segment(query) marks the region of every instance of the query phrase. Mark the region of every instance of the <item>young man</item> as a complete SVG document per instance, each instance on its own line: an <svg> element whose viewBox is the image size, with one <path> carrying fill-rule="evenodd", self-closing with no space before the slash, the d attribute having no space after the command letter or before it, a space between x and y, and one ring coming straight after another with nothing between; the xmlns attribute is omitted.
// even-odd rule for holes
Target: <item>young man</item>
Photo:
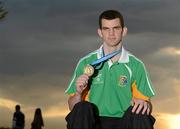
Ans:
<svg viewBox="0 0 180 129"><path fill-rule="evenodd" d="M70 84L66 91L70 96L68 100L69 107L71 111L66 118L67 122L67 128L70 129L127 129L153 129L154 119L150 114L151 110L150 99L154 94L154 92L146 70L144 65L141 61L124 49L122 42L123 37L127 35L127 29L124 24L123 16L119 12L115 10L107 10L102 13L99 17L99 26L98 33L101 38L103 42L101 47L97 50L89 54L80 60L76 68L74 75Z"/></svg>
<svg viewBox="0 0 180 129"><path fill-rule="evenodd" d="M13 129L24 129L25 123L25 117L23 113L22 113L20 109L20 105L16 105L15 108L16 111L15 112L13 115Z"/></svg>

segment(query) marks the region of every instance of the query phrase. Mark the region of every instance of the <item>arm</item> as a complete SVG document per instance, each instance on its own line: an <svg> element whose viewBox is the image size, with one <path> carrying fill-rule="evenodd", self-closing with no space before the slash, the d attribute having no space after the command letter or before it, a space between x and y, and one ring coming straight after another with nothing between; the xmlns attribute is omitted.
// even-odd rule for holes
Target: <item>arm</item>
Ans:
<svg viewBox="0 0 180 129"><path fill-rule="evenodd" d="M82 93L87 86L89 78L88 75L84 74L80 76L79 76L76 82L76 93L72 96L69 97L68 101L69 109L72 110L75 104L81 101Z"/></svg>
<svg viewBox="0 0 180 129"><path fill-rule="evenodd" d="M133 77L134 81L132 85L132 95L133 95L132 99L132 103L133 107L132 112L136 112L136 114L139 114L142 110L142 114L146 114L145 113L149 115L151 113L152 109L152 105L150 101L150 99L153 95L154 97L154 93L153 89L152 84L149 78L148 73L144 65L145 64L138 64L138 65L134 71L134 73L135 73Z"/></svg>
<svg viewBox="0 0 180 129"><path fill-rule="evenodd" d="M75 104L81 101L81 95L77 94L74 95L69 97L68 101L69 109L72 110Z"/></svg>
<svg viewBox="0 0 180 129"><path fill-rule="evenodd" d="M12 124L12 128L15 128L16 126L16 113L13 114Z"/></svg>

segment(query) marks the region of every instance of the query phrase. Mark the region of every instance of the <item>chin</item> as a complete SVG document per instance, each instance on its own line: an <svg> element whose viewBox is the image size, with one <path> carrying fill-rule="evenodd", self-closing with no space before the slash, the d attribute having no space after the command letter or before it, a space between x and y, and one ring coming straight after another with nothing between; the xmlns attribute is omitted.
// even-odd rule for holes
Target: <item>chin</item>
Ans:
<svg viewBox="0 0 180 129"><path fill-rule="evenodd" d="M112 47L117 46L121 43L118 42L112 42L108 44L108 45Z"/></svg>

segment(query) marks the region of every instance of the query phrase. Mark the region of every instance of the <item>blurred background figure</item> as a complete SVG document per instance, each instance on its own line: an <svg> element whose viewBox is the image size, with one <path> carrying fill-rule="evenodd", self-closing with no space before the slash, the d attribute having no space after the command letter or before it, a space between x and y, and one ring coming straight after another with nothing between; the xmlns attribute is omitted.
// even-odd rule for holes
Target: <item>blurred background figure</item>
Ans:
<svg viewBox="0 0 180 129"><path fill-rule="evenodd" d="M40 107L39 109L38 107L35 111L33 122L31 124L31 129L42 129L42 128L44 125L43 119L41 111Z"/></svg>
<svg viewBox="0 0 180 129"><path fill-rule="evenodd" d="M21 109L20 105L16 105L15 107L15 111L13 115L13 122L12 129L24 129L25 123L25 117L23 113L22 113L20 109Z"/></svg>

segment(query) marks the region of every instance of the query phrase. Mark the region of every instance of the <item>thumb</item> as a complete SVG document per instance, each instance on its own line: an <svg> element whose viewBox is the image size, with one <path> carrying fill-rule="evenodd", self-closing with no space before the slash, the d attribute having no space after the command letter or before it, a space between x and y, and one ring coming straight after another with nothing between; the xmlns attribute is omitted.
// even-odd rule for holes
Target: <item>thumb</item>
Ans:
<svg viewBox="0 0 180 129"><path fill-rule="evenodd" d="M132 105L130 106L134 106L135 101L133 97L130 103Z"/></svg>

